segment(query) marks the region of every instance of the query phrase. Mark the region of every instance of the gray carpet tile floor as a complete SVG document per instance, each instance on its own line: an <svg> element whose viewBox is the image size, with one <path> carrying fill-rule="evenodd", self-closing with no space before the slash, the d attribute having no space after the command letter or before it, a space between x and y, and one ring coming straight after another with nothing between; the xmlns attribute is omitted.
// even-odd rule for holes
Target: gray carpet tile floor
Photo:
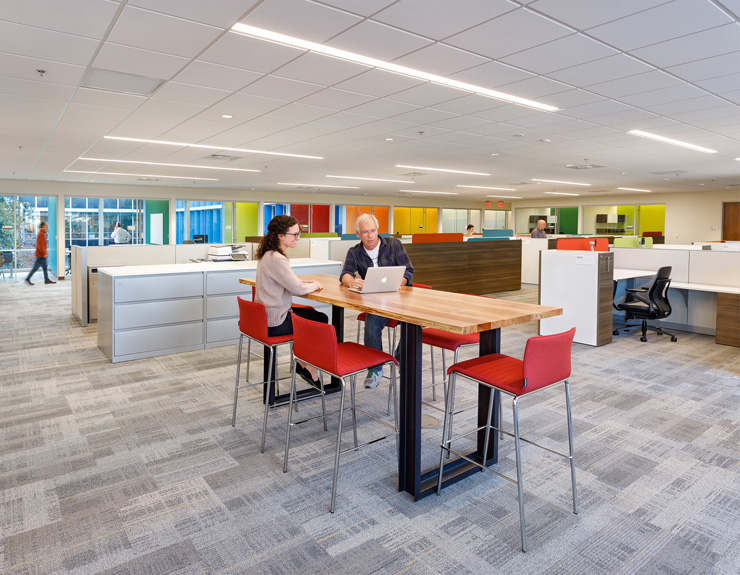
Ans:
<svg viewBox="0 0 740 575"><path fill-rule="evenodd" d="M739 575L740 566L740 350L715 344L712 337L678 332L678 343L651 334L645 344L635 335L621 335L603 348L574 344L572 390L580 514L571 513L568 463L528 445L522 450L529 553L520 552L516 486L488 473L480 473L419 502L397 491L395 440L386 440L343 455L335 514L328 513L337 413L330 416L328 433L317 420L293 428L289 473L282 472L286 409L271 410L265 454L259 453L263 409L260 390L246 387L241 393L236 427L230 426L236 359L236 345L112 365L98 349L95 323L82 328L71 314L71 281L51 285L0 283L0 560L3 574L172 574L301 573L334 574L471 573L582 574L602 573ZM522 431L537 441L562 450L567 444L562 387L522 400ZM502 352L521 357L526 339L536 334L536 323L502 330ZM373 390L359 389L358 404L385 417L388 384ZM424 464L438 462L441 427L433 425L422 432ZM513 474L515 466L511 440L502 440L498 470ZM361 415L358 422L360 442L383 432L382 426ZM458 409L475 406L475 391L468 385L458 389ZM441 388L435 403L426 389L424 413L440 418ZM536 302L536 288L497 296ZM456 428L474 428L474 411L456 415ZM301 403L298 417L318 415L319 402ZM354 339L355 323L348 313L346 339ZM251 378L259 379L262 360L252 362ZM346 417L345 438L349 443L352 429ZM511 427L509 403L503 419ZM327 400L335 411L337 397Z"/></svg>

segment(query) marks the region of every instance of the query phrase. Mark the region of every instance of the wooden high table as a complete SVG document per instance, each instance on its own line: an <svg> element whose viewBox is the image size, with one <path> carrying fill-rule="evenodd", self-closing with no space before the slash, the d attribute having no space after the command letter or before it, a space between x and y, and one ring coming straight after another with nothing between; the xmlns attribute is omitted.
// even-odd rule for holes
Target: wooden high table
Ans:
<svg viewBox="0 0 740 575"><path fill-rule="evenodd" d="M335 327L339 341L343 340L345 308L399 320L401 324L400 357L400 435L398 461L399 489L408 492L417 500L436 492L438 468L421 471L421 437L422 327L431 327L459 334L480 333L480 355L500 353L500 328L559 315L563 312L562 308L537 305L449 292L403 287L397 292L361 295L340 284L336 276L320 274L298 276L304 281L319 281L324 289L301 297L332 305L332 323ZM461 458L445 464L443 486L450 485L480 469ZM478 426L485 425L490 390L487 386L479 386ZM468 456L479 461L483 460L484 431L479 431L477 441L477 450ZM485 464L490 465L497 461L498 445L493 440L485 457ZM239 280L243 284L254 285L254 277ZM494 424L498 426L498 408L494 405ZM498 404L499 398L496 391L494 403Z"/></svg>

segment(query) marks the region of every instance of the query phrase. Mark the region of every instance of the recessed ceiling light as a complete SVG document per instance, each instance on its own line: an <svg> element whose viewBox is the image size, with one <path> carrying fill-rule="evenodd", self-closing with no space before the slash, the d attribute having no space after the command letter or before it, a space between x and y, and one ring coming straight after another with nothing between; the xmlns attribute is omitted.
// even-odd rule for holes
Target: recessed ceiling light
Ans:
<svg viewBox="0 0 740 575"><path fill-rule="evenodd" d="M195 180L220 181L216 178L207 178L199 177L179 176L157 175L146 174L124 173L91 171L64 170L64 172L68 173L89 174L102 175L125 176L149 178L159 178L176 179Z"/></svg>
<svg viewBox="0 0 740 575"><path fill-rule="evenodd" d="M81 157L77 160L95 161L111 163L124 163L150 165L174 167L179 167L205 169L229 171L248 172L260 172L260 170L252 169L245 169L210 166L184 164L164 163L140 161L124 160L99 158Z"/></svg>
<svg viewBox="0 0 740 575"><path fill-rule="evenodd" d="M240 148L235 148L219 146L213 146L190 143L177 142L145 139L121 137L109 136L104 136L104 138L114 140L156 144L173 146L215 150L224 150L259 154L310 159L315 159L319 160L325 158L318 156L304 155L284 153L256 150Z"/></svg>
<svg viewBox="0 0 740 575"><path fill-rule="evenodd" d="M670 144L689 149L705 153L716 153L718 151L677 140L654 134L637 130L631 130L627 133L634 135Z"/></svg>
<svg viewBox="0 0 740 575"><path fill-rule="evenodd" d="M522 199L522 197L507 196L499 195L487 195L484 197L491 198L499 198L518 199Z"/></svg>
<svg viewBox="0 0 740 575"><path fill-rule="evenodd" d="M405 183L412 184L416 183L413 181L406 180L386 179L366 177L347 176L331 175L326 175L327 178L349 179L358 180L378 181L383 182Z"/></svg>
<svg viewBox="0 0 740 575"><path fill-rule="evenodd" d="M359 187L349 186L340 186L321 184L296 183L284 183L278 182L277 186L278 185L293 186L301 186L323 188L331 188L354 189L360 189Z"/></svg>
<svg viewBox="0 0 740 575"><path fill-rule="evenodd" d="M457 185L455 187L464 188L481 189L488 190L511 191L516 191L516 189L508 188L491 187L479 186Z"/></svg>
<svg viewBox="0 0 740 575"><path fill-rule="evenodd" d="M391 72L464 91L496 99L537 109L543 111L558 111L557 107L496 91L444 77L358 54L301 39L241 23L237 23L230 29L234 32L255 38L261 39L361 64L369 67Z"/></svg>
<svg viewBox="0 0 740 575"><path fill-rule="evenodd" d="M496 153L492 153L491 156L497 156L500 154Z"/></svg>
<svg viewBox="0 0 740 575"><path fill-rule="evenodd" d="M400 192L409 193L431 194L455 195L459 195L457 193L453 192L428 191L420 190L399 190Z"/></svg>
<svg viewBox="0 0 740 575"><path fill-rule="evenodd" d="M621 190L629 191L644 192L649 193L652 191L650 190L642 189L638 189L623 187L619 187L616 189Z"/></svg>
<svg viewBox="0 0 740 575"><path fill-rule="evenodd" d="M444 172L473 175L490 176L490 174L486 173L473 172L469 171L463 171L450 169L446 169L426 167L419 166L405 165L397 165L394 167L403 168L416 169L432 171Z"/></svg>
<svg viewBox="0 0 740 575"><path fill-rule="evenodd" d="M579 183L563 181L550 180L544 179L540 179L532 178L532 181L563 184L567 185L590 186L591 186L591 184L583 183Z"/></svg>
<svg viewBox="0 0 740 575"><path fill-rule="evenodd" d="M556 195L575 196L579 196L579 194L575 193L554 192L544 192L545 194Z"/></svg>
<svg viewBox="0 0 740 575"><path fill-rule="evenodd" d="M394 138L385 138L385 141L394 141Z"/></svg>
<svg viewBox="0 0 740 575"><path fill-rule="evenodd" d="M227 119L232 119L234 115L224 114L220 116L222 117L220 118Z"/></svg>

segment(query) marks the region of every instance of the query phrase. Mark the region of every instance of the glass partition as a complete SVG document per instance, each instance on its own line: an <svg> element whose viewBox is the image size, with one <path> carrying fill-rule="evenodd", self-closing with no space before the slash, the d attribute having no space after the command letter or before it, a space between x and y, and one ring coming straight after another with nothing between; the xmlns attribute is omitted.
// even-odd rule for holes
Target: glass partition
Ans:
<svg viewBox="0 0 740 575"><path fill-rule="evenodd" d="M37 234L42 221L50 225L47 231L48 247L48 266L50 271L57 276L57 198L41 196L0 196L0 247L2 248L0 281L17 281L19 277L28 272L35 262L35 251Z"/></svg>
<svg viewBox="0 0 740 575"><path fill-rule="evenodd" d="M636 235L635 222L635 206L583 206L583 233L597 235Z"/></svg>
<svg viewBox="0 0 740 575"><path fill-rule="evenodd" d="M348 205L344 206L338 205L335 208L335 231L338 235L355 233L355 224L356 220L361 214L366 213L374 215L378 221L378 228L379 233L388 233L389 212L389 208L384 206L358 206Z"/></svg>
<svg viewBox="0 0 740 575"><path fill-rule="evenodd" d="M548 223L544 231L548 234L578 234L578 207L562 207L558 208L540 207L532 208L515 208L515 230L517 234L530 234L533 229L537 227L537 223L540 219L544 219ZM587 234L596 232L588 232L584 230L583 233Z"/></svg>

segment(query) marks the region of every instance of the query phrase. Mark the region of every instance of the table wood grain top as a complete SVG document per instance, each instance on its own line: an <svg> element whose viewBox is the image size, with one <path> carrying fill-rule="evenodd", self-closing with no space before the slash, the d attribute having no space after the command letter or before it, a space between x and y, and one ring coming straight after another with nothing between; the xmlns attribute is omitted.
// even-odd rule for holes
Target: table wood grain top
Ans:
<svg viewBox="0 0 740 575"><path fill-rule="evenodd" d="M370 294L359 294L340 284L336 276L324 274L298 275L302 281L319 281L324 289L301 297L362 312L375 314L409 323L462 334L479 332L521 323L562 315L562 308L449 292L409 287L403 287L397 292ZM240 284L255 285L255 278L240 278Z"/></svg>

